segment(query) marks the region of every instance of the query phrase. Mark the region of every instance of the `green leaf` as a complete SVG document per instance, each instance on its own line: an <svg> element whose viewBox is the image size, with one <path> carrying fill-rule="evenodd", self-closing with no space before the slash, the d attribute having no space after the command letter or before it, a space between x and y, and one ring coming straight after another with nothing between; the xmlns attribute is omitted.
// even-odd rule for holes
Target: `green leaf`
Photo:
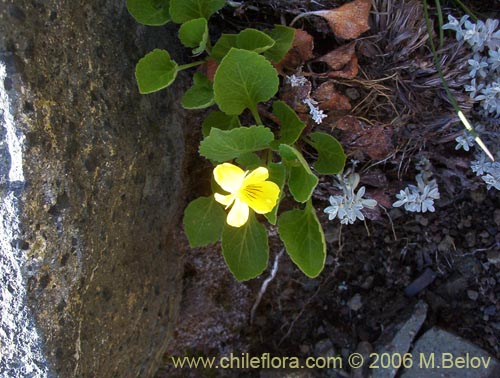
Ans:
<svg viewBox="0 0 500 378"><path fill-rule="evenodd" d="M226 214L221 205L215 201L214 196L208 197L199 197L190 203L185 210L183 221L184 227L189 243L191 247L198 247L217 242L220 238L225 222Z"/></svg>
<svg viewBox="0 0 500 378"><path fill-rule="evenodd" d="M317 173L330 175L337 174L343 171L346 159L346 156L340 143L332 136L328 134L320 132L315 132L310 134L311 144L318 152L318 160L313 165Z"/></svg>
<svg viewBox="0 0 500 378"><path fill-rule="evenodd" d="M279 207L281 201L284 196L283 190L286 179L286 169L284 165L285 164L275 163L272 162L268 164L269 176L268 180L274 182L279 186L280 190L280 196L276 205L271 212L264 215L271 224L275 225L277 220L277 214Z"/></svg>
<svg viewBox="0 0 500 378"><path fill-rule="evenodd" d="M205 50L208 39L208 29L207 20L203 18L198 18L186 22L182 24L179 30L179 37L183 45L187 47L194 48L192 52L195 55L199 55Z"/></svg>
<svg viewBox="0 0 500 378"><path fill-rule="evenodd" d="M232 273L238 281L248 280L254 278L262 273L268 265L269 251L267 234L265 228L256 219L253 211L250 211L249 218L246 224L241 227L237 228L225 224L222 233L222 248L224 260Z"/></svg>
<svg viewBox="0 0 500 378"><path fill-rule="evenodd" d="M236 163L240 166L244 167L247 170L252 170L263 165L261 158L255 153L251 152L243 154L241 156L236 159Z"/></svg>
<svg viewBox="0 0 500 378"><path fill-rule="evenodd" d="M311 202L309 201L304 210L295 209L281 214L278 223L278 232L282 241L284 242L286 249L292 260L299 268L303 272L308 276L313 278L319 275L324 267L326 255L326 247L324 234Z"/></svg>
<svg viewBox="0 0 500 378"><path fill-rule="evenodd" d="M211 160L218 162L224 162L238 157L244 153L258 151L269 147L269 143L273 140L274 136L269 128L262 126L252 126L250 127L241 127L230 130L221 130L217 128L212 128L209 135L201 142L199 151L201 155Z"/></svg>
<svg viewBox="0 0 500 378"><path fill-rule="evenodd" d="M178 69L177 63L171 59L169 54L166 50L155 49L140 59L136 66L136 70L135 73L140 93L145 94L151 93L167 87L174 81L177 75Z"/></svg>
<svg viewBox="0 0 500 378"><path fill-rule="evenodd" d="M208 136L212 128L217 128L223 130L230 130L241 126L238 116L232 115L228 115L222 112L218 111L213 111L204 119L202 126L202 133L204 137Z"/></svg>
<svg viewBox="0 0 500 378"><path fill-rule="evenodd" d="M281 139L273 142L271 145L273 149L278 149L280 144L286 144L291 145L297 141L305 127L305 123L301 121L293 109L288 106L285 102L281 101L275 101L273 104L273 114L277 116L281 123L280 128Z"/></svg>
<svg viewBox="0 0 500 378"><path fill-rule="evenodd" d="M200 109L208 107L214 104L213 89L212 83L206 76L201 73L196 72L193 77L194 84L191 88L187 90L182 99L182 106L186 109Z"/></svg>
<svg viewBox="0 0 500 378"><path fill-rule="evenodd" d="M213 14L222 8L225 4L226 0L170 0L170 14L173 21L177 23L183 23L190 20L201 18L209 19Z"/></svg>
<svg viewBox="0 0 500 378"><path fill-rule="evenodd" d="M144 25L155 26L163 25L170 21L169 6L169 0L127 0L126 5L129 12L134 18L138 22Z"/></svg>
<svg viewBox="0 0 500 378"><path fill-rule="evenodd" d="M216 72L214 79L214 94L216 103L223 112L234 115L239 115L247 108L256 113L257 104L268 100L275 95L278 89L279 81L277 72L266 59L255 52L232 48L229 52L223 59Z"/></svg>
<svg viewBox="0 0 500 378"><path fill-rule="evenodd" d="M222 34L213 47L211 53L211 57L219 63L233 47L237 47L237 40L238 34Z"/></svg>
<svg viewBox="0 0 500 378"><path fill-rule="evenodd" d="M236 43L238 48L246 50L253 51L260 53L265 51L269 49L275 45L275 41L270 37L266 34L258 30L250 28L246 28L237 35Z"/></svg>
<svg viewBox="0 0 500 378"><path fill-rule="evenodd" d="M296 29L280 25L276 25L268 34L276 43L269 50L265 51L264 56L271 61L275 63L280 62L284 58L286 54L290 49L292 45L295 34L295 30Z"/></svg>
<svg viewBox="0 0 500 378"><path fill-rule="evenodd" d="M214 46L211 52L211 57L220 62L232 48L237 48L260 53L269 49L274 46L275 42L273 39L266 34L255 29L249 28L242 31L238 34L222 34L221 36Z"/></svg>
<svg viewBox="0 0 500 378"><path fill-rule="evenodd" d="M288 186L291 193L295 200L302 203L309 200L318 182L318 178L311 171L308 164L300 152L293 147L283 144L281 144L279 148L280 154L289 168L289 175Z"/></svg>

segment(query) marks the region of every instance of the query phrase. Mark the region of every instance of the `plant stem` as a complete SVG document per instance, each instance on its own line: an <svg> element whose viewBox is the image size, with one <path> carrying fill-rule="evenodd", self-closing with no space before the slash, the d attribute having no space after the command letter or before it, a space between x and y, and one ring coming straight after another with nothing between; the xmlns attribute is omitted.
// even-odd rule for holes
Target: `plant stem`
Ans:
<svg viewBox="0 0 500 378"><path fill-rule="evenodd" d="M212 44L210 38L208 38L206 44L206 46L205 51L206 51L208 55L210 55L212 50Z"/></svg>
<svg viewBox="0 0 500 378"><path fill-rule="evenodd" d="M478 135L472 127L461 110L455 98L451 92L449 88L448 84L443 74L434 43L433 38L431 25L429 16L428 11L428 5L427 0L423 0L424 15L425 17L427 30L429 37L429 43L433 56L433 60L439 76L442 82L445 91L449 99L451 104L455 110L460 119L469 133L473 136L475 140L492 161L494 161L494 157L482 141Z"/></svg>
<svg viewBox="0 0 500 378"><path fill-rule="evenodd" d="M443 16L441 7L440 2L439 0L435 0L437 13L438 17L439 31L439 48L440 50L443 48L444 44L444 31L442 27L443 27Z"/></svg>
<svg viewBox="0 0 500 378"><path fill-rule="evenodd" d="M258 126L259 125L263 125L263 123L257 110L257 109L256 105L255 107L251 107L250 110Z"/></svg>
<svg viewBox="0 0 500 378"><path fill-rule="evenodd" d="M191 68L202 64L206 62L204 61L197 61L195 62L194 62L178 66L178 71L179 71Z"/></svg>
<svg viewBox="0 0 500 378"><path fill-rule="evenodd" d="M464 4L459 0L454 0L454 2L460 6L464 11L466 13L472 18L474 22L477 22L478 20L477 16L475 16L473 12Z"/></svg>

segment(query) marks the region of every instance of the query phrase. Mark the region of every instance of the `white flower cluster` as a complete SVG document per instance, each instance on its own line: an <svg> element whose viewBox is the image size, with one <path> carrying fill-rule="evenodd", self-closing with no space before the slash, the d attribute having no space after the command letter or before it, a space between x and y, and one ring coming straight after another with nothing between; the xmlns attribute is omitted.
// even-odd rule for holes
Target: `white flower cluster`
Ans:
<svg viewBox="0 0 500 378"><path fill-rule="evenodd" d="M309 95L301 101L309 107L309 112L312 118L316 124L321 124L323 119L328 116L321 110L315 106L319 103L313 99ZM299 74L299 75L292 74L292 75L286 77L287 82L293 87L300 87L305 85L309 82L307 78Z"/></svg>
<svg viewBox="0 0 500 378"><path fill-rule="evenodd" d="M428 212L426 211L435 212L434 204L434 200L440 198L440 194L435 180L425 183L422 178L422 174L418 174L416 177L417 185L419 186L410 185L395 196L399 199L392 205L395 207L399 207L404 205L405 210L412 212Z"/></svg>
<svg viewBox="0 0 500 378"><path fill-rule="evenodd" d="M352 173L346 176L340 175L337 176L339 183L336 185L343 190L343 195L331 196L329 198L330 205L324 209L324 212L328 214L329 221L339 217L341 224L353 224L357 219L364 220L365 218L361 210L366 207L371 209L377 206L377 201L373 199L369 199L363 198L365 193L365 188L363 185L356 193L355 189L359 183L361 177L356 173Z"/></svg>
<svg viewBox="0 0 500 378"><path fill-rule="evenodd" d="M500 116L500 30L497 30L500 22L497 20L489 19L485 22L478 20L476 24L469 20L469 16L465 15L459 21L449 14L447 23L442 28L455 31L457 40L468 43L474 52L473 58L468 60L471 83L465 87L465 91L470 92L470 97L481 104L485 115Z"/></svg>
<svg viewBox="0 0 500 378"><path fill-rule="evenodd" d="M463 149L463 150L467 151L471 150L469 149L474 146L474 138L467 130L463 130L462 134L456 137L455 140L457 143L455 150Z"/></svg>
<svg viewBox="0 0 500 378"><path fill-rule="evenodd" d="M487 188L489 191L492 187L500 191L500 162L497 161L493 162L488 159L484 152L482 152L476 156L476 160L471 162L471 169L475 172L477 176L480 176L487 186ZM498 156L500 159L500 152Z"/></svg>
<svg viewBox="0 0 500 378"><path fill-rule="evenodd" d="M308 81L304 76L292 74L291 76L286 76L286 79L289 84L293 87L299 87L307 84Z"/></svg>
<svg viewBox="0 0 500 378"><path fill-rule="evenodd" d="M435 212L434 201L440 198L440 194L436 180L429 180L432 174L430 171L430 163L427 159L423 158L416 166L420 173L416 175L417 186L410 185L406 188L396 195L397 201L392 205L395 207L399 207L404 205L405 210L412 212Z"/></svg>
<svg viewBox="0 0 500 378"><path fill-rule="evenodd" d="M308 106L310 110L310 114L316 124L321 124L323 119L327 117L327 116L323 111L316 107L317 103L316 101L309 97L303 100L304 104L308 105Z"/></svg>

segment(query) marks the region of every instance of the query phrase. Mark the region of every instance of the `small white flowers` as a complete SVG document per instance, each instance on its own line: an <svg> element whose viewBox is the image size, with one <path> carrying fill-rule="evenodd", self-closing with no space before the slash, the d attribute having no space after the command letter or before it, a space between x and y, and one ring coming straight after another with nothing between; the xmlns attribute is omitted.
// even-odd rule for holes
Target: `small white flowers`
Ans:
<svg viewBox="0 0 500 378"><path fill-rule="evenodd" d="M317 105L317 102L309 97L303 100L304 104L308 105L308 106L310 110L310 114L316 124L321 124L323 119L327 117L327 115L323 113L323 110L321 110L314 105Z"/></svg>
<svg viewBox="0 0 500 378"><path fill-rule="evenodd" d="M371 209L377 206L377 200L363 198L365 193L365 186L361 187L355 194L355 189L359 183L360 179L359 174L353 173L346 177L339 175L337 176L340 182L340 187L343 191L343 195L331 196L329 198L330 205L323 210L328 215L329 221L338 218L341 220L341 224L353 224L357 219L364 220L365 218L361 210L366 207Z"/></svg>
<svg viewBox="0 0 500 378"><path fill-rule="evenodd" d="M416 176L417 186L410 185L395 196L399 199L392 205L395 207L399 207L404 205L405 210L412 212L428 212L426 211L435 212L434 204L434 200L440 199L440 195L436 181L432 180L426 183L424 181L422 173L421 173Z"/></svg>
<svg viewBox="0 0 500 378"><path fill-rule="evenodd" d="M493 188L500 190L500 162L491 162L482 151L477 157L476 155L476 160L471 162L471 169L475 172L477 176L480 176L482 180L486 183L488 191Z"/></svg>
<svg viewBox="0 0 500 378"><path fill-rule="evenodd" d="M489 49L494 49L500 46L500 31L496 31L499 24L499 20L489 19L484 22L480 20L475 23L471 22L468 15L463 16L459 21L451 15L449 15L447 24L443 25L443 29L452 30L456 32L456 37L458 41L462 40L468 43L472 47L474 51L483 51L486 45Z"/></svg>
<svg viewBox="0 0 500 378"><path fill-rule="evenodd" d="M292 74L294 75L288 76L287 75L286 79L291 86L294 87L298 87L306 85L308 81L304 76L298 75Z"/></svg>
<svg viewBox="0 0 500 378"><path fill-rule="evenodd" d="M321 124L324 118L328 117L324 112L317 107L318 102L311 98L309 93L306 97L301 100L305 104L309 107L309 112L313 120L317 124ZM306 85L310 83L308 79L301 75L296 75L295 74L286 77L286 81L293 87L301 87Z"/></svg>
<svg viewBox="0 0 500 378"><path fill-rule="evenodd" d="M469 149L474 146L474 138L470 133L465 130L464 130L461 135L458 136L454 139L457 143L455 150L463 149L463 150L467 151L471 150Z"/></svg>
<svg viewBox="0 0 500 378"><path fill-rule="evenodd" d="M463 16L460 21L449 14L448 21L442 28L455 31L457 40L465 42L469 45L474 53L473 58L468 60L469 70L469 74L471 78L471 84L465 86L465 90L470 93L470 97L475 101L479 102L485 115L491 114L495 116L500 117L500 30L497 30L499 24L499 20L489 19L485 22L478 20L476 24L469 20L467 15Z"/></svg>
<svg viewBox="0 0 500 378"><path fill-rule="evenodd" d="M434 201L440 198L440 194L436 180L430 180L432 166L430 162L427 158L423 157L416 165L417 170L421 171L416 176L417 186L410 185L396 195L397 201L392 205L395 207L399 207L404 206L405 210L412 212L435 212Z"/></svg>
<svg viewBox="0 0 500 378"><path fill-rule="evenodd" d="M467 63L471 66L469 74L471 78L475 78L478 73L480 77L485 78L487 74L487 70L485 70L489 65L487 60L486 57L482 57L478 54L480 53L475 53L473 57L473 59L469 59Z"/></svg>

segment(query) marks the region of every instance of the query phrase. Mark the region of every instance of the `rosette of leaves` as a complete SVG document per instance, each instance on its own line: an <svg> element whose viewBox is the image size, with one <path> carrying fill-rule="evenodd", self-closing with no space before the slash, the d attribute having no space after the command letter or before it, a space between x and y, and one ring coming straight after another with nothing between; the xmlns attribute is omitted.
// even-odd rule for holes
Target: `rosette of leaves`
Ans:
<svg viewBox="0 0 500 378"><path fill-rule="evenodd" d="M140 93L151 93L167 87L173 83L179 71L211 61L218 63L213 80L199 72L194 73L193 85L182 98L182 105L187 109L218 107L210 112L202 125L203 139L199 148L200 155L216 164L230 162L247 170L265 166L270 174L268 179L280 187L280 198L271 212L261 215L251 212L247 222L241 228L227 225L225 209L212 195L195 199L186 208L183 221L186 234L192 247L204 246L220 241L224 258L230 270L237 280L248 280L261 274L267 268L269 255L268 236L263 221L277 226L279 236L293 262L309 277L316 277L323 271L326 254L325 238L311 198L318 181L318 174L334 175L341 172L346 161L342 146L329 134L318 132L303 135L305 126L291 107L281 101L273 101L272 112L279 124L272 129L261 120L257 105L269 102L276 95L279 85L278 73L273 65L279 63L291 47L295 29L279 25L266 32L253 29L246 29L237 34L224 34L212 45L209 33L208 19L226 3L222 0L127 0L127 7L136 20L147 25L159 26L171 21L180 24L179 37L185 47L192 49L192 54L203 58L192 63L180 65L172 59L167 51L156 49L141 59L136 66L136 76ZM317 151L317 156L311 167L304 157L299 146L305 143ZM254 125L241 125L240 116L245 111L251 112L255 121ZM297 203L296 207L280 209L281 200L288 195Z"/></svg>

